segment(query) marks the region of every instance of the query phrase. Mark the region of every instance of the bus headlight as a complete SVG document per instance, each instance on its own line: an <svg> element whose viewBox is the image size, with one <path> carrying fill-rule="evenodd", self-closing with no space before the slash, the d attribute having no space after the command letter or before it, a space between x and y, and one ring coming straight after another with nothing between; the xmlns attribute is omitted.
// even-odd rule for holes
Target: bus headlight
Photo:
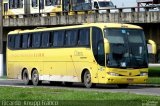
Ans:
<svg viewBox="0 0 160 106"><path fill-rule="evenodd" d="M108 75L115 76L119 76L119 74L112 72L107 72Z"/></svg>
<svg viewBox="0 0 160 106"><path fill-rule="evenodd" d="M148 73L146 72L142 72L141 71L140 76L148 76Z"/></svg>

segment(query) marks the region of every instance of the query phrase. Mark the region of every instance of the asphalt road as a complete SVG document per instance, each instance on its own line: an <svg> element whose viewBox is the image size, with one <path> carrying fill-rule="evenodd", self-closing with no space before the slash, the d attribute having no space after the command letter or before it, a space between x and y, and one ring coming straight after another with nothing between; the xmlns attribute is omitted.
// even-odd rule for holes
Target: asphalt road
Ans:
<svg viewBox="0 0 160 106"><path fill-rule="evenodd" d="M69 89L73 90L90 91L107 92L113 92L111 93L121 92L132 93L136 94L149 95L153 95L160 96L160 85L145 85L147 84L141 85L131 85L127 88L123 89L118 88L116 85L98 85L94 88L92 88L88 89L83 86L83 84L77 83L73 84L73 86L69 87L63 86L65 85L56 86L50 85L49 82L43 82L42 85L38 86L39 87L49 88L54 89ZM33 85L27 86L23 84L23 81L17 80L12 80L0 79L0 86L5 86L22 87L34 87Z"/></svg>

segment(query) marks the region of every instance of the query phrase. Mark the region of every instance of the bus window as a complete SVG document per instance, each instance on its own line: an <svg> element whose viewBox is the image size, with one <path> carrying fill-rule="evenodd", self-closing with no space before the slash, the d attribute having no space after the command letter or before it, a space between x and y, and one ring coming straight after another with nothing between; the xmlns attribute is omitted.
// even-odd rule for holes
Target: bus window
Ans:
<svg viewBox="0 0 160 106"><path fill-rule="evenodd" d="M4 12L7 12L8 10L8 3L4 3Z"/></svg>
<svg viewBox="0 0 160 106"><path fill-rule="evenodd" d="M42 35L42 45L40 46L45 47L49 47L49 42L50 44L49 40L50 36L50 32L43 32Z"/></svg>
<svg viewBox="0 0 160 106"><path fill-rule="evenodd" d="M55 5L61 5L61 0L55 0Z"/></svg>
<svg viewBox="0 0 160 106"><path fill-rule="evenodd" d="M33 36L32 41L32 46L33 48L37 48L40 47L41 43L41 33L33 33L32 38Z"/></svg>
<svg viewBox="0 0 160 106"><path fill-rule="evenodd" d="M51 6L55 5L55 0L46 0L45 3L46 6Z"/></svg>
<svg viewBox="0 0 160 106"><path fill-rule="evenodd" d="M21 36L20 35L16 35L15 38L15 49L20 49L21 47Z"/></svg>
<svg viewBox="0 0 160 106"><path fill-rule="evenodd" d="M40 7L38 8L43 9L44 9L44 0L40 0Z"/></svg>
<svg viewBox="0 0 160 106"><path fill-rule="evenodd" d="M64 45L64 32L66 31L55 31L54 34L54 47L60 47Z"/></svg>
<svg viewBox="0 0 160 106"><path fill-rule="evenodd" d="M70 31L66 31L66 36L65 45L68 46L75 46L77 43L77 35L78 31L76 30L68 30Z"/></svg>
<svg viewBox="0 0 160 106"><path fill-rule="evenodd" d="M37 0L32 0L32 7L37 7L38 5L38 4Z"/></svg>
<svg viewBox="0 0 160 106"><path fill-rule="evenodd" d="M23 8L23 0L18 0L17 3L17 8Z"/></svg>
<svg viewBox="0 0 160 106"><path fill-rule="evenodd" d="M23 34L22 39L22 48L24 49L28 47L28 36L29 38L28 34Z"/></svg>
<svg viewBox="0 0 160 106"><path fill-rule="evenodd" d="M92 46L93 52L95 59L99 65L104 66L105 66L105 57L104 48L103 37L101 29L93 27L92 32Z"/></svg>
<svg viewBox="0 0 160 106"><path fill-rule="evenodd" d="M81 29L80 28L79 33L78 46L89 46L89 40L90 42L89 38L90 32L89 28L85 29Z"/></svg>
<svg viewBox="0 0 160 106"><path fill-rule="evenodd" d="M9 35L8 38L8 47L11 49L13 49L15 44L15 36L11 35Z"/></svg>
<svg viewBox="0 0 160 106"><path fill-rule="evenodd" d="M9 0L9 7L11 10L14 6L14 0Z"/></svg>

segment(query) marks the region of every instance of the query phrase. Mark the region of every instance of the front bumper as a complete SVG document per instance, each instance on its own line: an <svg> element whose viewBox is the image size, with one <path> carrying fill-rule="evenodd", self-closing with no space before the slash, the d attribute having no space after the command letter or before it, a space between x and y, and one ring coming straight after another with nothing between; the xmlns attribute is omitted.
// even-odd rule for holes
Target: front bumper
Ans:
<svg viewBox="0 0 160 106"><path fill-rule="evenodd" d="M145 84L147 82L148 76L143 76L129 77L125 77L119 76L121 77L117 76L111 76L107 77L106 85L107 84Z"/></svg>

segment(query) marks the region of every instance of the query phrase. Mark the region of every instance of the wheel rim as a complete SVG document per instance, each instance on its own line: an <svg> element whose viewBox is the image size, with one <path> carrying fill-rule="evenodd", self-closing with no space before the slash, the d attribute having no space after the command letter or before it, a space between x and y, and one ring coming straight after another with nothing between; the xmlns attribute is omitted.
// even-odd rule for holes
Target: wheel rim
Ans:
<svg viewBox="0 0 160 106"><path fill-rule="evenodd" d="M85 84L86 87L90 87L91 85L91 76L89 72L86 72L84 80Z"/></svg>
<svg viewBox="0 0 160 106"><path fill-rule="evenodd" d="M33 74L33 80L36 84L37 83L39 78L38 79L38 75L35 71Z"/></svg>
<svg viewBox="0 0 160 106"><path fill-rule="evenodd" d="M86 79L86 84L90 84L91 82L91 75L88 73L87 72Z"/></svg>
<svg viewBox="0 0 160 106"><path fill-rule="evenodd" d="M34 84L38 84L39 79L38 74L36 71L34 71L32 77L32 79Z"/></svg>

